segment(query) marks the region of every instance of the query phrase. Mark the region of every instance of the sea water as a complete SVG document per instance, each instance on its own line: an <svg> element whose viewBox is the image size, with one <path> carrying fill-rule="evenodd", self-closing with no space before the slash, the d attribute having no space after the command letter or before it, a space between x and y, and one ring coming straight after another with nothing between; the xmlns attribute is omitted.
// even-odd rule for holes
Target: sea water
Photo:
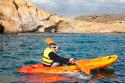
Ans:
<svg viewBox="0 0 125 83"><path fill-rule="evenodd" d="M117 54L118 56L118 61L111 67L111 71L109 70L106 72L101 72L96 74L89 79L84 80L80 79L80 81L78 81L74 78L71 79L75 79L74 83L119 83L125 83L125 34L6 34L4 35L0 35L0 83L29 83L28 81L20 80L22 79L22 75L18 74L17 71L17 70L23 66L37 63L41 63L41 60L43 53L44 48L48 45L44 42L43 43L43 38L50 37L54 39L57 45L59 45L61 48L65 53L66 54L59 52L60 56L65 57L70 57L68 56L75 58L76 60L83 59L87 59L91 58L100 57L108 55ZM60 81L57 83L66 83L71 81Z"/></svg>

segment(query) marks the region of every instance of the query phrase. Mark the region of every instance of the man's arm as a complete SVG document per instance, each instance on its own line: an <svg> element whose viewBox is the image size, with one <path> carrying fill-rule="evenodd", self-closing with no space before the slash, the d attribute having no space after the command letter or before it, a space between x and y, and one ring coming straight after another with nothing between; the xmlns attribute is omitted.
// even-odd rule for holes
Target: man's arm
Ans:
<svg viewBox="0 0 125 83"><path fill-rule="evenodd" d="M69 63L69 58L64 58L57 55L56 53L52 52L50 54L49 52L49 57L56 62L65 63Z"/></svg>

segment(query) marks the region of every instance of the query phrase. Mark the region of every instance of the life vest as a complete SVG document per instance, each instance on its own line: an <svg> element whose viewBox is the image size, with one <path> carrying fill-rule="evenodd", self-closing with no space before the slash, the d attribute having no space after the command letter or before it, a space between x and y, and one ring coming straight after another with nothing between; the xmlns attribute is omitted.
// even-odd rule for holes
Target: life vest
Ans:
<svg viewBox="0 0 125 83"><path fill-rule="evenodd" d="M44 65L51 66L54 61L50 59L49 54L51 52L53 52L52 49L50 49L49 47L45 49L44 52L42 60L42 62Z"/></svg>

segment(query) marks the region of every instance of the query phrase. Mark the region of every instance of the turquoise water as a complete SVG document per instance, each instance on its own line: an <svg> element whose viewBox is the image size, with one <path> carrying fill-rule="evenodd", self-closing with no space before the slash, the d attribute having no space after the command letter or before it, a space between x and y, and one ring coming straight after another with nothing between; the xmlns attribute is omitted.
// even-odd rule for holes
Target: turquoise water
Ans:
<svg viewBox="0 0 125 83"><path fill-rule="evenodd" d="M54 38L56 42L60 47L61 45L61 49L69 54L76 59L87 58L99 57L107 55L117 54L119 57L118 61L112 67L113 72L111 73L110 71L105 73L100 73L99 75L104 75L103 76L103 77L98 76L98 75L98 74L87 80L81 80L81 83L91 83L89 82L96 83L125 83L125 35L123 34L107 34L109 35L103 34L25 34L13 35L15 34L9 35L10 34L6 35L0 35L0 83L2 83L28 83L24 81L22 82L21 80L21 76L23 75L18 74L17 71L19 68L25 65L35 64L36 63L40 63L44 48L46 47L46 45L42 40L43 38L48 37ZM69 81L62 81L60 82L65 82L67 83ZM75 83L80 83L76 81Z"/></svg>

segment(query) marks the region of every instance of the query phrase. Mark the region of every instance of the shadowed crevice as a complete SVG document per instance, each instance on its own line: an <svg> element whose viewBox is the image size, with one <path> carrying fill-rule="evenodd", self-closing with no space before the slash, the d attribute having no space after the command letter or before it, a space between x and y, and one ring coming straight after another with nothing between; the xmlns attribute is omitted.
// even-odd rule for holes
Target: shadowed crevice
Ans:
<svg viewBox="0 0 125 83"><path fill-rule="evenodd" d="M38 25L35 29L34 28L32 32L37 32L40 28L44 27L42 25Z"/></svg>
<svg viewBox="0 0 125 83"><path fill-rule="evenodd" d="M51 26L45 28L44 32L57 32L59 30L57 30L60 23L64 21L62 20L60 20L60 21Z"/></svg>
<svg viewBox="0 0 125 83"><path fill-rule="evenodd" d="M3 34L4 32L5 27L2 25L2 22L0 25L0 33Z"/></svg>

